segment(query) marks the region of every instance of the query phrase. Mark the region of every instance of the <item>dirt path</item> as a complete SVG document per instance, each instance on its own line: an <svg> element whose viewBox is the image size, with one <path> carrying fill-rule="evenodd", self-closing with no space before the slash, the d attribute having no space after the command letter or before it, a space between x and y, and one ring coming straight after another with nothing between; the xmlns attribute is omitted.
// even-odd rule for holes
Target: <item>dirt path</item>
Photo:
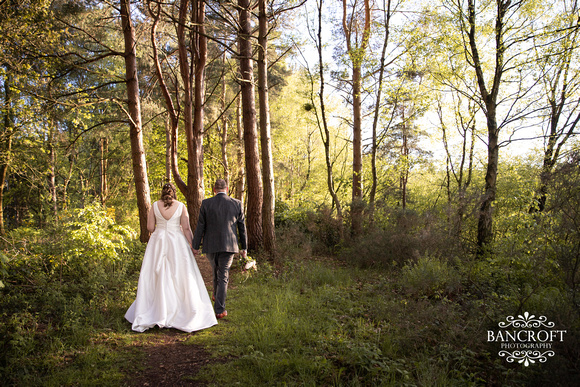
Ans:
<svg viewBox="0 0 580 387"><path fill-rule="evenodd" d="M131 386L204 386L205 384L194 379L201 368L216 359L210 359L210 355L202 346L193 344L184 344L195 332L187 333L172 329L163 329L153 328L151 332L150 340L143 345L142 349L145 354L145 365L143 370L139 370L127 376L127 383ZM205 256L195 258L207 288L211 293L212 285L212 271L211 266Z"/></svg>
<svg viewBox="0 0 580 387"><path fill-rule="evenodd" d="M202 256L198 257L197 256L196 261L197 263L205 283L208 290L211 290L213 285L212 282L212 277L213 277L211 265L205 255Z"/></svg>

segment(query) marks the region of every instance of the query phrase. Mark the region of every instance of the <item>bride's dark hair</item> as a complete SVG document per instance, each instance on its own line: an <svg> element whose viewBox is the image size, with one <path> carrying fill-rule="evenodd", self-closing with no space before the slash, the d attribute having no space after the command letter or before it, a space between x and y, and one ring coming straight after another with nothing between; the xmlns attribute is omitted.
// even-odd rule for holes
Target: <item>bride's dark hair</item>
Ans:
<svg viewBox="0 0 580 387"><path fill-rule="evenodd" d="M174 185L170 183L166 183L162 188L161 197L161 199L164 203L164 207L168 207L172 205L173 200L176 199L176 190Z"/></svg>

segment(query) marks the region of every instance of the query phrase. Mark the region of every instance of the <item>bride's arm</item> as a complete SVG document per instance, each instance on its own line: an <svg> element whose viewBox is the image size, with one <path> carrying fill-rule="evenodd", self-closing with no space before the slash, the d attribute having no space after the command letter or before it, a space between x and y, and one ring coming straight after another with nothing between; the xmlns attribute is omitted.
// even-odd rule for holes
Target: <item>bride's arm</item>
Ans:
<svg viewBox="0 0 580 387"><path fill-rule="evenodd" d="M150 233L153 233L155 230L155 217L153 205L152 205L148 213L147 224L147 228Z"/></svg>
<svg viewBox="0 0 580 387"><path fill-rule="evenodd" d="M193 237L189 221L189 215L187 209L184 205L184 207L182 210L180 221L182 230L187 240L189 245L191 246Z"/></svg>

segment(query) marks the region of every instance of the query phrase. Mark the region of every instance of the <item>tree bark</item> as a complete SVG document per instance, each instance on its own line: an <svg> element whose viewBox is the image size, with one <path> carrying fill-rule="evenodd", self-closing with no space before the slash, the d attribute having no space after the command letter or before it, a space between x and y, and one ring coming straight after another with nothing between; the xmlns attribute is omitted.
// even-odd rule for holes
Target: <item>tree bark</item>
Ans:
<svg viewBox="0 0 580 387"><path fill-rule="evenodd" d="M248 248L252 250L260 248L263 243L262 216L263 189L259 162L258 137L256 123L255 96L251 39L250 0L238 0L239 14L239 42L241 79L242 115L244 131L247 190L247 224Z"/></svg>
<svg viewBox="0 0 580 387"><path fill-rule="evenodd" d="M478 257L485 253L493 239L493 222L492 205L496 197L497 173L499 153L499 129L497 123L497 100L502 77L504 70L503 66L505 47L503 40L504 30L504 20L510 1L497 0L497 10L495 32L496 43L495 52L495 69L491 89L487 88L476 42L475 0L468 0L468 23L469 29L468 36L472 65L475 71L480 94L486 109L486 116L488 135L488 158L485 179L485 186L479 213L477 239Z"/></svg>
<svg viewBox="0 0 580 387"><path fill-rule="evenodd" d="M570 98L580 85L573 67L575 52L578 48L578 38L580 31L578 23L578 16L570 19L569 23L564 26L565 36L561 43L563 48L556 59L556 64L553 70L546 71L542 69L549 109L549 118L548 127L546 135L547 139L544 151L542 169L540 177L540 185L536 194L536 204L530 208L530 212L544 211L546 206L549 185L554 168L560 156L562 148L573 135L577 134L576 129L580 120L580 114L578 110L580 103L576 102L571 103ZM578 4L575 1L569 15L578 15Z"/></svg>
<svg viewBox="0 0 580 387"><path fill-rule="evenodd" d="M149 232L147 229L147 216L151 205L150 198L150 193L143 139L137 70L135 33L131 18L130 4L130 0L120 0L120 6L121 20L124 39L124 53L128 102L128 108L130 116L130 136L134 178L140 224L140 240L144 243L148 241L149 237Z"/></svg>
<svg viewBox="0 0 580 387"><path fill-rule="evenodd" d="M166 103L171 124L170 128L171 134L171 169L176 186L185 197L192 230L196 227L202 200L204 196L203 171L203 134L205 83L205 68L207 60L207 39L205 31L205 2L201 0L181 0L179 4L179 11L177 29L177 47L179 62L179 73L184 87L182 100L182 104L174 104L162 71L156 44L156 29L160 19L161 9L160 5L154 10L149 3L148 9L153 21L151 32L151 37L155 67L162 93ZM178 142L178 128L181 116L183 120L187 146L187 181L184 181L179 171L177 154ZM191 39L186 38L186 32L189 27ZM181 94L176 91L176 95Z"/></svg>
<svg viewBox="0 0 580 387"><path fill-rule="evenodd" d="M405 210L407 203L407 185L409 173L409 154L408 137L407 132L406 123L404 123L402 138L401 157L403 161L402 170L400 175L400 179L401 199L402 209ZM404 116L402 121L405 122Z"/></svg>
<svg viewBox="0 0 580 387"><path fill-rule="evenodd" d="M356 28L352 20L356 18L356 10L353 9L350 19L347 16L347 1L343 0L343 17L342 24L346 39L347 48L353 68L352 73L353 126L353 168L352 203L351 211L352 221L352 235L358 235L362 230L362 213L363 205L362 201L363 197L362 180L363 165L362 160L362 113L361 102L362 80L362 68L363 56L369 41L371 12L369 0L364 0L364 24L361 41L356 43ZM355 42L353 42L353 33L355 34L354 38Z"/></svg>
<svg viewBox="0 0 580 387"><path fill-rule="evenodd" d="M166 145L165 160L165 182L171 182L172 178L172 162L171 164L172 156L172 128L170 123L170 119L171 118L167 117L165 124Z"/></svg>
<svg viewBox="0 0 580 387"><path fill-rule="evenodd" d="M179 61L181 77L184 83L184 107L183 114L187 143L188 157L187 162L188 168L187 185L177 184L186 198L191 227L195 229L202 201L204 196L203 177L203 123L204 113L203 108L205 89L205 69L207 54L207 39L205 35L205 4L203 0L193 0L191 15L191 21L193 33L193 37L187 45L185 39L185 29L188 23L187 19L189 7L189 0L181 0L179 15L178 38ZM188 57L188 46L191 50L193 72L191 72Z"/></svg>
<svg viewBox="0 0 580 387"><path fill-rule="evenodd" d="M67 159L68 159L68 169L67 174L64 178L62 189L62 206L65 211L68 207L68 188L69 184L73 177L73 173L76 162L76 155L75 144L73 144L70 149Z"/></svg>
<svg viewBox="0 0 580 387"><path fill-rule="evenodd" d="M245 171L244 162L245 158L244 149L244 143L242 113L241 92L236 99L236 116L237 138L236 152L237 158L237 164L238 168L237 173L235 188L235 198L239 200L244 203L245 175Z"/></svg>
<svg viewBox="0 0 580 387"><path fill-rule="evenodd" d="M49 129L48 148L49 152L49 166L48 181L52 204L54 220L55 224L58 224L58 202L56 184L56 153L54 148L55 135L55 131L54 124L51 124L51 126Z"/></svg>
<svg viewBox="0 0 580 387"><path fill-rule="evenodd" d="M11 161L12 155L12 141L14 130L14 120L12 104L12 77L8 75L4 78L4 105L3 109L4 115L4 126L0 146L0 228L0 235L5 235L4 210L4 205L3 201L4 197L4 190Z"/></svg>
<svg viewBox="0 0 580 387"><path fill-rule="evenodd" d="M362 123L361 100L361 69L360 65L355 65L353 69L352 79L353 79L353 143L353 168L352 205L351 209L352 223L352 235L359 235L362 230L362 207L363 209L362 196L362 174L363 170L362 153Z"/></svg>
<svg viewBox="0 0 580 387"><path fill-rule="evenodd" d="M107 174L108 166L108 140L105 136L100 139L100 194L101 204L105 205L108 195L108 178Z"/></svg>
<svg viewBox="0 0 580 387"><path fill-rule="evenodd" d="M178 166L177 153L179 117L179 103L175 106L164 77L159 58L156 40L156 31L160 20L161 8L160 4L155 11L151 8L151 5L148 1L148 10L153 20L151 28L151 33L150 37L152 46L153 59L155 70L162 94L166 104L168 119L166 126L166 160L166 175L167 181L171 181L172 174L177 187L182 192L186 191L187 187L181 176ZM178 42L184 41L184 37L179 34L184 32L178 29Z"/></svg>
<svg viewBox="0 0 580 387"><path fill-rule="evenodd" d="M229 187L230 184L230 172L227 152L228 130L228 118L225 113L226 111L226 93L227 89L226 82L226 77L222 75L222 90L221 97L222 119L221 142L222 163L224 172L223 178L227 183ZM226 55L225 50L222 55L222 64L225 68L226 59Z"/></svg>
<svg viewBox="0 0 580 387"><path fill-rule="evenodd" d="M264 188L263 196L262 217L262 221L264 244L265 249L272 257L275 253L275 226L274 222L275 208L275 191L271 137L271 132L269 108L268 71L268 60L267 56L268 40L268 17L266 7L266 0L259 0L259 7L258 68L258 90L259 94L260 132L262 160L262 172Z"/></svg>
<svg viewBox="0 0 580 387"><path fill-rule="evenodd" d="M326 112L325 99L325 89L324 64L322 54L323 47L322 34L322 1L317 1L317 9L318 25L317 34L315 38L317 47L319 79L320 84L318 93L320 104L320 115L316 111L316 117L318 126L324 146L325 154L326 174L327 186L337 212L337 221L339 229L340 240L344 240L343 216L341 203L334 186L333 173L333 164L331 160L331 146L330 131L328 127L328 122ZM314 90L313 77L310 77L312 87L310 97L312 104L312 108L316 107L314 96Z"/></svg>
<svg viewBox="0 0 580 387"><path fill-rule="evenodd" d="M384 14L385 18L384 23L385 33L381 55L379 69L379 77L377 87L377 93L373 117L371 155L371 164L372 182L369 197L369 204L371 208L371 221L373 220L374 214L374 207L378 182L377 166L376 165L377 151L379 144L377 134L378 121L380 113L381 99L384 73L385 69L386 51L388 45L390 32L391 6L391 0L387 0L384 9Z"/></svg>

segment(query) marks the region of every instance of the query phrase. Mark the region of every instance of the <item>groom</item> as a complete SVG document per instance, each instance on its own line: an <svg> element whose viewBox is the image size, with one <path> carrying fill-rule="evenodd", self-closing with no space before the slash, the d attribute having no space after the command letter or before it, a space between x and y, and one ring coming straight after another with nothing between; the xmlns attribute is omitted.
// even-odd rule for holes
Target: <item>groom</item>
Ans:
<svg viewBox="0 0 580 387"><path fill-rule="evenodd" d="M197 225L192 243L193 252L195 256L200 254L199 248L203 239L203 252L207 255L213 270L213 298L215 299L214 310L218 319L226 317L225 302L230 268L233 261L234 254L239 252L238 241L241 245L241 255L246 258L247 242L242 203L238 200L227 196L228 189L226 181L222 179L217 179L213 188L214 196L202 201Z"/></svg>

